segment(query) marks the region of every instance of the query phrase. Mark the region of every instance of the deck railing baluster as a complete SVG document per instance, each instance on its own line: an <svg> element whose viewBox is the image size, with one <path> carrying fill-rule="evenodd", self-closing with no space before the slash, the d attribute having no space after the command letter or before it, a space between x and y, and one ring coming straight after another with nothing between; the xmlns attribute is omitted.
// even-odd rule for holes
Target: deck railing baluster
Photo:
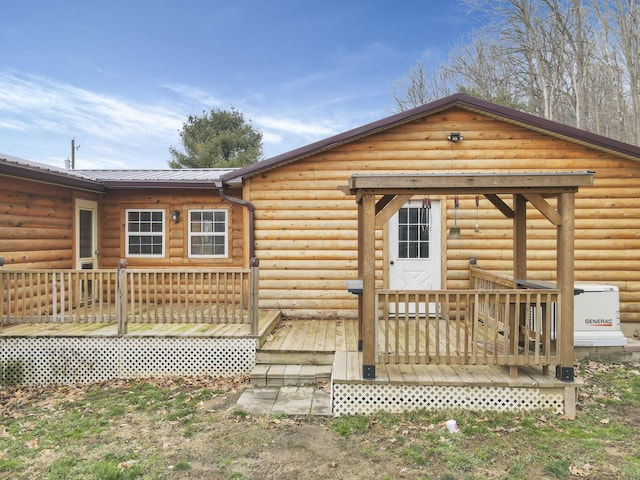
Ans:
<svg viewBox="0 0 640 480"><path fill-rule="evenodd" d="M552 352L552 309L558 298L557 291L528 291L513 289L491 290L481 291L468 290L460 291L404 291L382 290L377 291L378 333L379 337L377 344L382 351L380 357L384 363L447 364L471 364L517 366L533 365L548 366L557 360L556 352Z"/></svg>

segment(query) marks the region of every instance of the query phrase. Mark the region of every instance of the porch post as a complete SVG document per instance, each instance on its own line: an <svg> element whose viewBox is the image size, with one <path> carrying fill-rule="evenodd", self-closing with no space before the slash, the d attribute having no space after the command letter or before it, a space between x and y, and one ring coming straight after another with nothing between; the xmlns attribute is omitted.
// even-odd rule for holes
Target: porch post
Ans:
<svg viewBox="0 0 640 480"><path fill-rule="evenodd" d="M250 261L249 286L249 313L248 311L250 326L250 333L253 337L258 335L258 323L259 301L259 258L253 257Z"/></svg>
<svg viewBox="0 0 640 480"><path fill-rule="evenodd" d="M526 279L527 275L527 249L526 226L527 217L526 206L526 199L520 194L513 195L513 208L514 212L513 223L513 279ZM511 305L509 308L509 353L515 356L517 347L520 339L514 337L519 330L516 324L517 319L527 318L523 311L516 312L516 309L520 309L520 305ZM518 365L510 365L510 374L511 378L518 378Z"/></svg>
<svg viewBox="0 0 640 480"><path fill-rule="evenodd" d="M527 272L527 250L526 227L526 199L520 194L514 194L513 245L513 271L514 279L519 279L526 280Z"/></svg>
<svg viewBox="0 0 640 480"><path fill-rule="evenodd" d="M127 313L126 308L127 278L127 274L126 270L128 263L126 259L120 259L118 263L118 267L116 279L116 296L115 300L116 304L116 316L118 331L118 335L121 336L127 333Z"/></svg>
<svg viewBox="0 0 640 480"><path fill-rule="evenodd" d="M568 382L574 382L574 343L573 339L574 321L574 273L575 197L575 193L560 193L558 199L558 211L561 216L561 223L557 228L557 279L560 296L560 310L559 321L556 327L557 333L557 341L559 352L559 363L556 367L556 378Z"/></svg>
<svg viewBox="0 0 640 480"><path fill-rule="evenodd" d="M361 199L362 206L361 210L362 214L361 247L363 289L362 298L363 360L363 379L375 379L376 340L375 331L376 314L375 309L375 195L371 192L365 192Z"/></svg>
<svg viewBox="0 0 640 480"><path fill-rule="evenodd" d="M358 279L363 279L363 216L363 201L357 202L358 210ZM358 301L358 332L357 347L358 351L363 351L363 295L357 295Z"/></svg>
<svg viewBox="0 0 640 480"><path fill-rule="evenodd" d="M4 287L4 275L3 270L4 262L4 258L0 256L0 332L4 331L3 330L3 323L1 319L2 314L4 310L4 300L5 296ZM10 314L9 308L7 308L7 318L9 318ZM8 281L6 285L11 285ZM7 294L7 300L9 297Z"/></svg>

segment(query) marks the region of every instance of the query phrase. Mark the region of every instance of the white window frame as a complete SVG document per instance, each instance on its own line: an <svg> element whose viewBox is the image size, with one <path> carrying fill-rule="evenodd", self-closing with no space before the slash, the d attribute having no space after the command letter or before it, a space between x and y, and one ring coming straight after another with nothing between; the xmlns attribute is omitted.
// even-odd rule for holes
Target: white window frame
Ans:
<svg viewBox="0 0 640 480"><path fill-rule="evenodd" d="M164 209L143 209L145 208L137 209L134 208L125 210L125 244L126 257L133 258L163 258L165 255L166 231L166 213ZM154 213L161 213L161 232L129 232L129 214L133 212L141 213L145 212ZM161 253L141 254L132 254L129 249L130 245L130 237L135 236L143 236L141 235L155 236L160 237L162 241L161 244Z"/></svg>
<svg viewBox="0 0 640 480"><path fill-rule="evenodd" d="M187 240L188 244L188 258L228 258L229 243L229 213L228 209L202 208L196 209L189 209L187 221L188 225L188 236ZM203 213L205 212L211 212L215 216L216 213L224 213L225 217L224 224L224 232L194 232L192 229L193 225L191 219L193 213ZM211 255L205 254L194 254L192 251L192 238L197 237L223 237L224 253Z"/></svg>

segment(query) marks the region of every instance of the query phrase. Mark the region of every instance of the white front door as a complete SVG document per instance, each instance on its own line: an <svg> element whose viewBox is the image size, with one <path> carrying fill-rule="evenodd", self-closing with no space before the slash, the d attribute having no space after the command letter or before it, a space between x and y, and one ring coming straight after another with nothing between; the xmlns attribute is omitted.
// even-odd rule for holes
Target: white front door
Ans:
<svg viewBox="0 0 640 480"><path fill-rule="evenodd" d="M441 288L441 227L440 202L431 200L412 200L403 206L389 221L388 229L389 289L396 290L437 290Z"/></svg>
<svg viewBox="0 0 640 480"><path fill-rule="evenodd" d="M97 255L98 251L97 244L97 202L78 199L76 202L76 249L77 269L92 269L97 267Z"/></svg>
<svg viewBox="0 0 640 480"><path fill-rule="evenodd" d="M97 226L97 203L92 201L77 199L76 204L75 224L76 226L76 269L89 270L97 268L98 243ZM93 285L91 279L82 279L78 285L79 301L85 301L92 298Z"/></svg>

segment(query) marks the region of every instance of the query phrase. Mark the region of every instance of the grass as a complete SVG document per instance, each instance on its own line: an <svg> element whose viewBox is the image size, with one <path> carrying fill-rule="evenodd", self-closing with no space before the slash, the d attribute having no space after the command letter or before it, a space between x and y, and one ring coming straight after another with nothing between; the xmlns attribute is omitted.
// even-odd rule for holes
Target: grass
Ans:
<svg viewBox="0 0 640 480"><path fill-rule="evenodd" d="M616 478L624 480L640 479L640 365L597 364L588 362L577 366L588 385L581 390L577 419L571 420L543 411L521 413L417 410L399 415L382 412L369 416L351 415L335 418L271 416L255 417L236 409L232 401L226 409L214 412L199 408L200 404L229 391L217 388L203 388L180 382L122 382L54 394L34 390L26 400L24 391L16 390L12 396L0 397L0 479L42 478L46 480L89 479L103 480L205 478L236 479L261 478L250 474L247 465L259 465L276 450L294 455L304 448L304 428L320 424L325 432L324 442L335 442L348 460L324 459L314 451L304 463L306 471L321 471L328 462L376 465L377 478L482 479L518 480L523 479ZM460 433L449 434L443 423L453 417L460 426Z"/></svg>

